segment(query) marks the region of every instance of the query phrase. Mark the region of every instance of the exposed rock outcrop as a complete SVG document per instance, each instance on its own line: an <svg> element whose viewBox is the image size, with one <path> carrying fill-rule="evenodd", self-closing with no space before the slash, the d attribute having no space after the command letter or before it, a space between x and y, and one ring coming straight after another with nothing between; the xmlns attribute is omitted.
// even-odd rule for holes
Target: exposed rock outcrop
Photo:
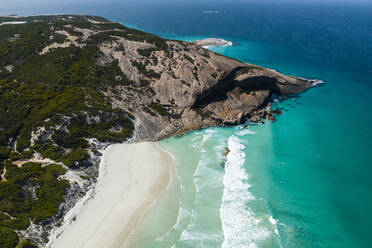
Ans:
<svg viewBox="0 0 372 248"><path fill-rule="evenodd" d="M208 38L206 39L194 41L194 43L200 46L207 47L219 47L217 46L222 47L231 46L234 44L230 41L224 40L225 39L213 38Z"/></svg>
<svg viewBox="0 0 372 248"><path fill-rule="evenodd" d="M2 59L0 63L0 135L0 164L3 194L1 211L14 217L14 222L23 225L7 227L16 238L27 239L43 247L51 230L62 222L65 215L87 191L93 187L97 177L99 162L104 148L113 143L158 140L177 134L204 127L234 125L247 121L260 122L264 119L273 121L280 110L269 110L270 102L276 97L298 93L316 85L315 81L284 75L275 71L239 61L212 52L202 47L209 45L229 45L226 41L211 39L194 43L163 39L98 17L57 15L53 16L13 17L0 17L0 48ZM38 191L47 178L51 186L64 183L53 190L62 196L52 203ZM38 174L33 175L35 183L28 187L28 175L22 181L14 177L18 173L32 173L23 167L38 168ZM51 166L60 169L52 176L45 176ZM14 194L8 189L17 189L22 200L15 201ZM46 208L51 209L47 215L37 216L38 212L43 213Z"/></svg>
<svg viewBox="0 0 372 248"><path fill-rule="evenodd" d="M115 106L128 110L133 109L132 113L138 121L136 131L138 140L157 140L183 131L218 125L232 125L241 123L247 120L257 121L263 118L274 120L272 114L267 118L259 113L273 98L278 96L298 93L312 86L312 81L301 78L286 76L276 71L237 61L209 51L190 43L171 41L167 41L168 46L172 48L172 52L156 51L152 52L152 56L156 57L157 63L155 64L151 56L146 58L136 53L140 49L147 49L144 43L130 42L118 38L110 47L106 46L101 48L107 60L117 59L122 70L132 80L137 81L146 80L152 90L139 94L138 90L122 86L109 90L107 94ZM141 61L147 65L145 70L152 70L162 76L158 78L150 78L138 72L136 68L131 66L130 61ZM113 48L118 44L122 45L128 52L123 56ZM154 105L164 110L163 114L158 112ZM119 91L120 98L116 97Z"/></svg>

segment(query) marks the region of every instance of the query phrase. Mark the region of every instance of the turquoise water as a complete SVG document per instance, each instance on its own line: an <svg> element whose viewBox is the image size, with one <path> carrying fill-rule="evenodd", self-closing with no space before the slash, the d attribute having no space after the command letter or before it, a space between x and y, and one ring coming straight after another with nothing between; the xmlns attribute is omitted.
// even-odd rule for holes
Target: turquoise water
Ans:
<svg viewBox="0 0 372 248"><path fill-rule="evenodd" d="M274 104L283 108L283 112L274 123L267 122L263 125L251 125L248 129L232 128L213 128L197 131L164 141L160 144L178 158L175 167L176 178L169 192L145 219L133 247L340 247L372 247L370 227L372 223L372 126L372 3L267 3L241 2L236 4L219 2L197 3L124 3L108 1L104 3L64 3L45 5L0 6L0 14L16 13L23 14L52 13L81 13L101 15L168 38L190 40L206 37L219 37L234 41L238 46L212 49L228 56L275 69L288 74L324 80L325 85ZM224 162L223 154L226 146L231 150ZM215 14L206 14L204 10L216 10Z"/></svg>
<svg viewBox="0 0 372 248"><path fill-rule="evenodd" d="M372 205L372 156L370 151L372 146L371 109L372 45L372 5L362 7L354 5L313 5L275 6L265 9L260 5L245 5L236 8L219 5L216 10L224 9L226 13L205 16L196 13L198 7L190 8L196 11L190 14L190 9L176 12L181 16L169 18L176 23L165 25L165 18L157 21L158 25L143 23L142 27L149 32L152 26L158 34L172 39L192 40L214 36L230 40L241 45L235 47L215 48L213 50L241 60L273 68L288 74L324 80L325 86L312 89L300 95L278 103L284 110L275 123L253 126L243 131L238 128L216 129L209 139L215 152L207 152L197 163L207 162L208 166L217 168L221 161L209 161L217 158L216 150L223 154L223 146L239 147L230 157L233 168L217 179L223 183L227 174L225 189L216 188L222 197L209 195L203 208L216 211L215 203L219 203L220 217L211 223L221 226L225 242L217 234L209 233L210 229L193 225L185 228L198 233L198 242L192 239L187 243L180 236L181 243L173 243L178 247L367 247L372 247L370 227L372 223L372 215L370 209ZM170 140L163 145L179 157L184 156L184 147L190 144L189 137L205 137L210 129L189 134L184 137ZM199 214L205 214L204 209L195 203L193 211ZM216 243L210 246L206 239L214 237ZM187 13L189 22L183 28L182 24ZM190 145L207 146L201 140ZM154 243L150 242L144 247L152 247ZM228 193L226 198L223 190ZM184 166L190 165L185 161Z"/></svg>

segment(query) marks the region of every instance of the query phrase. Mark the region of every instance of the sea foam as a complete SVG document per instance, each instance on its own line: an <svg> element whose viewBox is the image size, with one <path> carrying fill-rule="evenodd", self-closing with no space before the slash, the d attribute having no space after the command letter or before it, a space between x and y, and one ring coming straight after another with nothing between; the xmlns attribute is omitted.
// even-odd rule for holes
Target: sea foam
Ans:
<svg viewBox="0 0 372 248"><path fill-rule="evenodd" d="M237 132L236 135L241 136L252 135L256 133L246 128L244 129L243 129Z"/></svg>
<svg viewBox="0 0 372 248"><path fill-rule="evenodd" d="M217 130L213 129L207 129L203 135L200 147L201 155L197 166L193 176L193 180L196 193L191 212L190 221L186 228L182 232L180 238L180 242L183 246L190 247L210 247L210 245L208 244L222 242L223 238L222 233L217 232L214 230L209 230L205 228L203 220L210 220L205 214L205 203L208 199L209 196L206 192L211 190L220 188L222 191L222 185L221 181L222 175L222 170L217 170L212 166L214 157L212 154L218 152L214 150L218 150L220 152L223 146L211 147L208 148L208 143L215 141L216 135L218 136ZM213 209L209 214L213 215ZM216 216L218 216L218 212L216 212Z"/></svg>
<svg viewBox="0 0 372 248"><path fill-rule="evenodd" d="M312 85L313 87L318 86L325 84L326 83L322 80L317 79L313 79L312 81L311 79Z"/></svg>
<svg viewBox="0 0 372 248"><path fill-rule="evenodd" d="M266 228L262 226L262 220L255 216L254 211L248 206L249 202L255 199L253 195L249 190L251 186L248 182L249 176L244 168L245 157L244 148L239 139L239 138L233 135L229 138L228 143L229 152L225 166L225 174L223 180L224 188L221 207L220 208L220 214L224 236L224 240L222 244L222 248L239 248L256 247L257 243L267 238L271 235L270 231Z"/></svg>
<svg viewBox="0 0 372 248"><path fill-rule="evenodd" d="M206 10L202 11L202 13L207 14L215 14L224 13L222 11L214 10Z"/></svg>

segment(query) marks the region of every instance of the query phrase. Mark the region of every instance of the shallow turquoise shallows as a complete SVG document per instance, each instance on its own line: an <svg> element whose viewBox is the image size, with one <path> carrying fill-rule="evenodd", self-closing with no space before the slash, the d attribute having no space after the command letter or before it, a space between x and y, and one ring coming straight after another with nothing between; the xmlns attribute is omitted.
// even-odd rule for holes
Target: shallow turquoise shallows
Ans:
<svg viewBox="0 0 372 248"><path fill-rule="evenodd" d="M158 248L215 247L231 248L262 247L358 247L365 248L372 247L372 114L372 4L367 2L297 3L274 2L256 3L252 1L228 2L180 3L159 2L153 3L122 3L108 0L103 3L75 3L41 6L30 8L25 5L0 7L0 14L18 13L23 14L52 13L79 13L100 15L172 39L192 40L209 37L217 37L233 41L237 46L212 49L225 55L278 70L287 74L323 80L326 84L274 104L284 110L274 123L268 122L262 125L250 125L247 130L240 127L224 128L210 128L160 142L161 146L176 156L175 177L168 191L162 199L146 217L137 234L133 235L134 247ZM224 159L226 146L231 151Z"/></svg>
<svg viewBox="0 0 372 248"><path fill-rule="evenodd" d="M214 36L234 41L238 46L212 49L228 56L276 69L284 73L323 80L326 84L275 104L284 110L276 122L253 126L243 130L239 128L212 128L165 141L160 144L178 157L178 169L182 187L183 170L194 171L194 185L183 185L197 188L193 206L181 202L180 216L191 216L191 220L180 226L178 221L162 238L162 242L166 242L168 238L176 240L163 246L160 240L143 242L140 247L219 247L371 247L372 203L372 101L372 5L360 6L347 4L334 6L323 4L274 5L270 7L263 4L252 5L226 6L221 4L207 9L222 11L218 14L204 14L197 11L208 8L191 7L173 12L190 14L183 28L184 19L173 17L176 22L162 27L166 18L157 21L159 25L137 23L149 32L152 26L159 34L173 39L192 40ZM223 172L221 165L225 146L230 149ZM193 199L193 192L184 197ZM199 158L189 162L188 157ZM187 211L183 212L183 205L187 206ZM198 147L194 151L190 147Z"/></svg>

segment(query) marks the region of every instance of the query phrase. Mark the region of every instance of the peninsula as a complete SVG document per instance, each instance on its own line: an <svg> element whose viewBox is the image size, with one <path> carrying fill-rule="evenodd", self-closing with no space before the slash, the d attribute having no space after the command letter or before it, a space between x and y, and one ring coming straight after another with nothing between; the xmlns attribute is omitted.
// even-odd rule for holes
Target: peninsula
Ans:
<svg viewBox="0 0 372 248"><path fill-rule="evenodd" d="M63 226L65 216L88 191L94 191L103 151L112 144L155 141L191 130L220 125L235 125L248 121L259 122L263 119L274 120L278 111L267 108L273 98L301 92L315 85L314 81L285 75L273 70L241 62L212 52L201 47L211 43L205 41L193 43L175 40L168 40L112 22L101 17L89 16L49 15L26 17L0 17L0 67L0 168L2 172L0 186L0 247L6 248L23 247L46 247L54 229ZM159 171L143 190L145 192L157 182L157 178L170 178L163 167L155 166L150 169ZM151 145L145 143L140 149L148 156L158 157L161 151L149 153ZM126 214L141 210L134 202ZM139 150L124 146L130 152ZM142 207L143 200L134 198ZM163 184L158 191L163 191L167 184ZM105 180L102 185L113 186ZM128 166L129 171L131 162L123 160ZM134 184L127 188L136 189ZM126 209L117 202L119 208Z"/></svg>

